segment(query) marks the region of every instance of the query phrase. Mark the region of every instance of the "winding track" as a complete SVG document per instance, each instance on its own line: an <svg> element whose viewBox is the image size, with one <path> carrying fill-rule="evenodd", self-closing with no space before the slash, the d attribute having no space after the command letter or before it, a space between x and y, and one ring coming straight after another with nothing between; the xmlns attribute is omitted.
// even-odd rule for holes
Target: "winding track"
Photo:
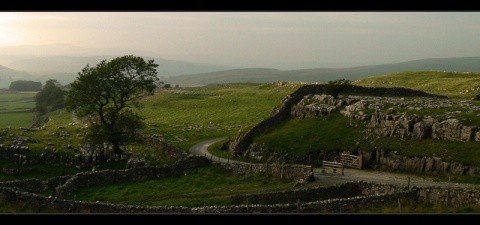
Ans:
<svg viewBox="0 0 480 225"><path fill-rule="evenodd" d="M451 187L454 188L480 188L480 185L474 184L440 182L436 181L431 178L418 176L409 174L389 173L390 172L363 170L348 168L344 168L344 175L329 174L321 173L321 168L314 168L314 174L315 182L323 185L347 183L348 182L361 181L381 183L402 185L417 186ZM192 155L205 156L210 160L216 162L228 163L231 162L248 164L249 163L221 158L214 156L208 152L208 146L226 138L227 137L221 137L197 143L188 150Z"/></svg>

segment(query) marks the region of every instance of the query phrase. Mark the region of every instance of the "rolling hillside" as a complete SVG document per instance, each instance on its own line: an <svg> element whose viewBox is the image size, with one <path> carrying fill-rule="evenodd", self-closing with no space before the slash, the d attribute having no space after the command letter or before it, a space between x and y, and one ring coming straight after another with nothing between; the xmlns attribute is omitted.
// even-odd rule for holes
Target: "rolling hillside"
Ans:
<svg viewBox="0 0 480 225"><path fill-rule="evenodd" d="M169 78L165 80L166 83L175 84L179 84L179 86L201 86L216 83L246 82L259 83L278 81L323 82L344 78L350 80L356 80L366 77L375 76L404 71L461 71L476 72L480 71L480 57L463 57L459 58L440 58L424 59L398 63L346 68L317 68L297 70L288 70L284 71L272 69L260 68L240 69L189 75L183 75Z"/></svg>
<svg viewBox="0 0 480 225"><path fill-rule="evenodd" d="M23 80L31 80L36 81L37 78L31 74L27 72L20 71L11 69L7 67L0 65L0 89L3 88L8 88L10 85L12 81Z"/></svg>
<svg viewBox="0 0 480 225"><path fill-rule="evenodd" d="M196 63L145 56L144 59L152 59L159 65L157 69L159 78L166 83L183 87L192 87L223 83L267 83L275 81L322 82L339 79L357 80L367 77L377 76L406 71L436 71L459 72L480 72L480 57L437 58L423 59L391 64L386 64L344 68L315 68L295 70L279 70L271 68L246 68L232 69L225 66ZM67 84L73 81L79 73L87 64L93 66L104 59L108 60L118 56L107 51L105 55L93 55L89 56L83 55L49 55L45 56L35 55L19 57L10 56L8 63L0 70L0 88L7 88L11 82L20 79L44 82L49 79L56 79L62 84ZM0 59L5 56L0 55Z"/></svg>
<svg viewBox="0 0 480 225"><path fill-rule="evenodd" d="M7 67L12 71L4 71L0 68L0 88L8 88L11 82L20 79L39 81L43 83L49 79L56 79L62 84L67 84L73 81L81 70L87 65L94 66L104 59L110 60L112 58L130 54L141 56L147 59L153 59L159 66L157 69L159 78L188 74L205 73L223 70L232 69L231 67L175 60L165 59L155 56L155 53L128 49L106 48L85 48L64 44L54 44L50 45L29 45L5 47L0 47L0 65Z"/></svg>
<svg viewBox="0 0 480 225"><path fill-rule="evenodd" d="M97 55L95 56L50 56L29 58L15 61L9 64L8 67L20 70L46 74L47 73L72 73L76 75L79 72L88 64L94 66L104 59L111 60L119 55ZM159 65L157 69L159 76L173 76L185 74L211 72L220 70L224 70L228 67L187 62L182 61L170 60L154 57L142 56L144 59L153 60Z"/></svg>

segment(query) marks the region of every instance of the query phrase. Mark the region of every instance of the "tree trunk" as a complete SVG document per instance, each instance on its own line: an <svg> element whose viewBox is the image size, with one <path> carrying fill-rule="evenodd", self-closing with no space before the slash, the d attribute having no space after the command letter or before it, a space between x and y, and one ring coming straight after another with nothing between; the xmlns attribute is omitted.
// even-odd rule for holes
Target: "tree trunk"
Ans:
<svg viewBox="0 0 480 225"><path fill-rule="evenodd" d="M113 148L114 154L118 155L118 156L120 159L123 152L121 148L120 147L120 143L118 141L114 140L111 141L111 142L113 146Z"/></svg>

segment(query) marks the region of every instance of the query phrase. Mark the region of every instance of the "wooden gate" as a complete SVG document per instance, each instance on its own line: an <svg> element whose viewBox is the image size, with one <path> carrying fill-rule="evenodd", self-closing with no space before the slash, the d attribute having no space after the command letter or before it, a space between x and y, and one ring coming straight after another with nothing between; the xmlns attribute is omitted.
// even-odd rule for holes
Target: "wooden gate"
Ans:
<svg viewBox="0 0 480 225"><path fill-rule="evenodd" d="M343 153L341 153L340 158L340 164L341 162L344 166L361 169L362 167L362 158L359 156Z"/></svg>
<svg viewBox="0 0 480 225"><path fill-rule="evenodd" d="M326 173L339 174L344 175L344 165L341 163L327 161L323 161L322 164L322 173Z"/></svg>

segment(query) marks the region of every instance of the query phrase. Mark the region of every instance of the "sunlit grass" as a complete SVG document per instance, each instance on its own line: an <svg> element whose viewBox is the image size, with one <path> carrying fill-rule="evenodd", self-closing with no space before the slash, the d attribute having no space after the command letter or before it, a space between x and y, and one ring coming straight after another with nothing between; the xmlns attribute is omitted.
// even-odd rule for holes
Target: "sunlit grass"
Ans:
<svg viewBox="0 0 480 225"><path fill-rule="evenodd" d="M196 88L185 88L174 90L165 90L158 93L145 99L145 107L140 110L146 122L151 125L145 131L149 133L155 133L164 135L168 141L183 149L188 149L193 145L201 141L223 136L232 136L237 134L240 130L248 128L258 123L269 116L275 106L280 105L282 99L287 95L294 91L300 85L288 85L280 87L269 84L227 84Z"/></svg>
<svg viewBox="0 0 480 225"><path fill-rule="evenodd" d="M476 90L480 85L480 73L476 72L453 72L431 71L405 71L396 73L363 78L354 82L355 85L381 87L402 87L425 91L429 93L448 96L449 98L456 99L469 100L476 95L480 94L480 90Z"/></svg>

